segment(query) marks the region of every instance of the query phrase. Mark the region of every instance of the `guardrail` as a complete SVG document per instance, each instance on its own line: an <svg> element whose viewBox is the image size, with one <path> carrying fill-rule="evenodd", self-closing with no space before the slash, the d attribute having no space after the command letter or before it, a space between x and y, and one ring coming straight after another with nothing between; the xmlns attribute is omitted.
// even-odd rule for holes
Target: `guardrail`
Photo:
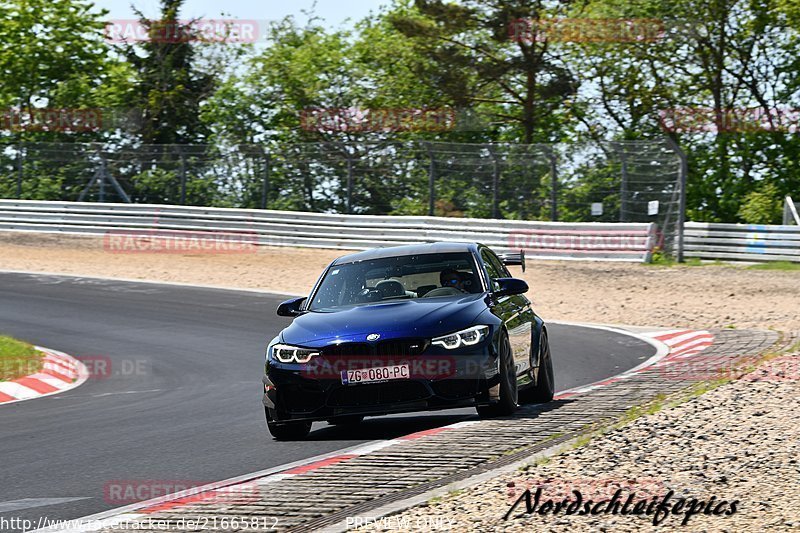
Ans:
<svg viewBox="0 0 800 533"><path fill-rule="evenodd" d="M771 261L785 261L800 262L800 227L784 225L756 225L688 222L685 224L684 249L685 257L693 257L703 259L737 260L758 262Z"/></svg>
<svg viewBox="0 0 800 533"><path fill-rule="evenodd" d="M357 249L436 241L461 241L482 242L500 252L525 249L527 257L546 259L573 259L640 262L649 261L656 237L655 223L572 223L452 218L421 216L389 216L355 215L138 204L81 203L13 200L0 200L0 231L20 231L149 238L164 238L188 233L234 237L237 241L262 245Z"/></svg>

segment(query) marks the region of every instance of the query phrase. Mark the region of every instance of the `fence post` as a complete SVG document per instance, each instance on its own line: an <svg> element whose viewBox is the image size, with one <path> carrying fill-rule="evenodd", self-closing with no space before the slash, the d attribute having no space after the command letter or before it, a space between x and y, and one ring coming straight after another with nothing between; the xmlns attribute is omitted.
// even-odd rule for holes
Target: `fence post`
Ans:
<svg viewBox="0 0 800 533"><path fill-rule="evenodd" d="M99 187L99 202L104 204L105 200L105 188L107 176L106 167L106 163L105 158L101 156L101 161Z"/></svg>
<svg viewBox="0 0 800 533"><path fill-rule="evenodd" d="M348 214L352 214L352 200L353 178L353 168L352 155L349 150L345 146L345 150L347 161L347 180L346 203L346 210Z"/></svg>
<svg viewBox="0 0 800 533"><path fill-rule="evenodd" d="M788 196L784 199L783 210L782 225L789 225L790 223L789 202L789 198Z"/></svg>
<svg viewBox="0 0 800 533"><path fill-rule="evenodd" d="M261 209L266 209L269 190L269 186L271 169L271 158L269 153L266 153L264 159L265 166L263 180L262 180L261 203L260 205Z"/></svg>
<svg viewBox="0 0 800 533"><path fill-rule="evenodd" d="M679 184L680 188L679 205L679 212L677 224L677 245L676 258L678 262L684 262L684 241L687 195L688 167L688 160L686 154L672 137L667 137L667 141L680 160Z"/></svg>
<svg viewBox="0 0 800 533"><path fill-rule="evenodd" d="M551 221L558 221L558 206L557 204L558 182L557 161L555 152L550 148L548 151L550 156L551 186Z"/></svg>
<svg viewBox="0 0 800 533"><path fill-rule="evenodd" d="M436 169L434 152L430 143L425 143L430 157L429 174L429 195L428 216L434 216L435 212L435 173Z"/></svg>
<svg viewBox="0 0 800 533"><path fill-rule="evenodd" d="M182 148L179 148L180 156L180 205L186 205L186 185L187 187L186 179L186 175L185 156Z"/></svg>
<svg viewBox="0 0 800 533"><path fill-rule="evenodd" d="M17 199L21 199L22 194L23 168L24 160L24 155L22 143L20 143L18 148L17 167L17 172L16 195Z"/></svg>
<svg viewBox="0 0 800 533"><path fill-rule="evenodd" d="M499 190L500 170L498 158L496 153L492 146L489 146L489 151L493 160L493 171L492 194L492 219L499 219Z"/></svg>
<svg viewBox="0 0 800 533"><path fill-rule="evenodd" d="M800 215L799 215L794 201L791 196L787 195L784 200L783 225L791 225L792 223L800 225Z"/></svg>
<svg viewBox="0 0 800 533"><path fill-rule="evenodd" d="M620 196L620 207L619 222L625 222L626 220L628 189L628 178L626 154L624 146L621 146L619 150L621 161L621 173Z"/></svg>

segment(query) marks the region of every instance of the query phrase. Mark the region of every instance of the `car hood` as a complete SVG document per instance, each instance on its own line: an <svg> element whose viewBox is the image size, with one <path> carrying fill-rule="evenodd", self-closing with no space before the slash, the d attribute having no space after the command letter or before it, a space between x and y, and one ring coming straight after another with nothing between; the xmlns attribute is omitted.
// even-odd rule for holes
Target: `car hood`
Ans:
<svg viewBox="0 0 800 533"><path fill-rule="evenodd" d="M401 300L351 307L330 311L312 311L294 319L293 323L282 332L282 342L301 346L316 347L328 344L334 339L348 342L365 341L368 334L379 333L381 340L404 337L419 337L426 338L438 336L470 326L478 315L487 308L482 294L470 294L465 296L423 299Z"/></svg>

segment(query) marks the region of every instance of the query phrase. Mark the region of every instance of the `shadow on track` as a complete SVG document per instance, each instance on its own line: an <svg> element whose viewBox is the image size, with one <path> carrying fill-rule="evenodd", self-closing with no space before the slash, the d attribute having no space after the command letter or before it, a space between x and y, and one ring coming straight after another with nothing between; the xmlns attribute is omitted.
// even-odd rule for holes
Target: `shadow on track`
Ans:
<svg viewBox="0 0 800 533"><path fill-rule="evenodd" d="M476 417L476 415L460 414L443 414L441 415L416 416L412 415L368 418L359 424L351 426L335 426L322 422L317 430L317 423L305 441L363 440L380 440L391 439L404 436L409 434L436 428Z"/></svg>

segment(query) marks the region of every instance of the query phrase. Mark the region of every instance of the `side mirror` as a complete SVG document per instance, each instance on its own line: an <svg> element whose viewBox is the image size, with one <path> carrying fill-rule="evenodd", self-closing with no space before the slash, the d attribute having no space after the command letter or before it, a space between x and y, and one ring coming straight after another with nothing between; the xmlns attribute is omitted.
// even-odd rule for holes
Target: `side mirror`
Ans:
<svg viewBox="0 0 800 533"><path fill-rule="evenodd" d="M494 296L504 296L521 294L526 293L529 289L528 284L523 280L515 278L500 278L493 280L499 285L498 289L493 292Z"/></svg>
<svg viewBox="0 0 800 533"><path fill-rule="evenodd" d="M278 316L294 317L298 316L304 312L301 309L301 308L307 297L301 297L297 298L294 298L283 302L278 306L277 311Z"/></svg>

